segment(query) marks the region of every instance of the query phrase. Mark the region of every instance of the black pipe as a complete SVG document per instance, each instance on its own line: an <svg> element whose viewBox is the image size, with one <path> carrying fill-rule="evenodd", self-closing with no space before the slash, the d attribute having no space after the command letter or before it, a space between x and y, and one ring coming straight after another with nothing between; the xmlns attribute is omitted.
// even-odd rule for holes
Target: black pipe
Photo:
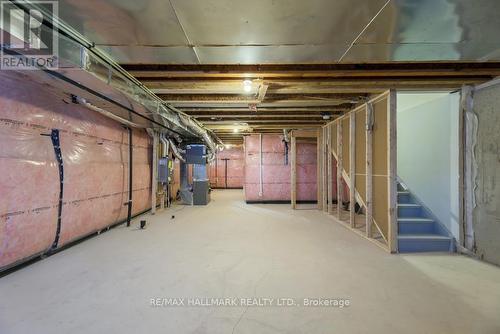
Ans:
<svg viewBox="0 0 500 334"><path fill-rule="evenodd" d="M64 192L64 171L62 155L60 144L59 130L54 128L51 132L51 138L56 158L58 164L59 176L59 184L60 186L58 202L58 213L56 233L55 238L51 246L51 250L57 249L60 236L62 219L63 194Z"/></svg>
<svg viewBox="0 0 500 334"><path fill-rule="evenodd" d="M132 211L132 202L133 180L133 150L132 141L133 131L131 127L128 127L129 137L129 193L128 200L127 205L128 203L127 223L127 227L129 227L131 223Z"/></svg>
<svg viewBox="0 0 500 334"><path fill-rule="evenodd" d="M228 159L226 159L225 164L225 186L227 190L228 187L227 181L228 177Z"/></svg>
<svg viewBox="0 0 500 334"><path fill-rule="evenodd" d="M225 161L225 189L228 189L227 178L228 164L228 160L231 160L226 158L221 160Z"/></svg>

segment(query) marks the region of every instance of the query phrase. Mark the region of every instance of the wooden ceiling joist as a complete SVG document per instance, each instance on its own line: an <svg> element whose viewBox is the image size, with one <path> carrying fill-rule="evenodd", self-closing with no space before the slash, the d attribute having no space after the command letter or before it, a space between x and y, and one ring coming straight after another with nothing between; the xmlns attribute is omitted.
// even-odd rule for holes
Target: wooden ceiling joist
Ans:
<svg viewBox="0 0 500 334"><path fill-rule="evenodd" d="M323 115L319 114L310 113L304 114L305 113L289 114L271 114L267 113L239 114L233 114L235 113L227 114L208 114L210 115L202 114L193 114L189 113L187 114L200 120L211 120L234 119L238 120L241 119L286 119L303 118L307 118L314 119L323 118Z"/></svg>
<svg viewBox="0 0 500 334"><path fill-rule="evenodd" d="M433 76L483 76L488 77L500 75L500 62L484 62L480 63L462 62L396 62L394 63L350 64L291 64L231 65L221 64L183 65L155 64L127 64L122 66L133 75L139 79L152 78L246 78L272 78L281 77L285 78L296 77L302 78L313 77L360 77L375 76L379 77L394 76L424 77Z"/></svg>
<svg viewBox="0 0 500 334"><path fill-rule="evenodd" d="M390 63L356 64L297 64L227 65L221 64L207 65L130 64L122 66L167 103L181 110L215 131L222 140L234 142L242 142L242 136L251 133L279 133L284 129L316 128L326 122L325 117L335 118L363 103L371 95L378 94L391 89L403 90L450 91L458 89L465 84L479 84L500 75L500 62L394 62ZM251 80L251 83L244 84L244 80ZM237 133L232 132L239 126Z"/></svg>
<svg viewBox="0 0 500 334"><path fill-rule="evenodd" d="M240 107L229 106L206 107L202 106L198 107L184 107L182 110L187 113L202 113L206 112L223 113L237 113L241 112L245 113L249 112L258 113L275 113L279 116L279 113L292 113L296 112L305 113L319 113L323 112L336 113L341 113L351 109L353 105L349 104L334 106L321 106L293 107L258 107L256 111L251 111L248 106Z"/></svg>
<svg viewBox="0 0 500 334"><path fill-rule="evenodd" d="M344 94L367 93L378 93L392 88L405 89L434 88L439 89L453 89L459 87L464 84L474 84L482 82L486 79L482 76L478 77L457 76L453 77L388 77L382 78L378 77L337 79L327 79L323 78L313 79L305 79L281 80L265 79L266 84L260 87L267 87L267 94L293 94L298 93L305 94ZM159 95L164 94L210 94L231 93L236 94L242 92L242 81L229 80L225 81L204 81L204 78L199 80L179 81L175 81L142 80L143 83L155 93Z"/></svg>

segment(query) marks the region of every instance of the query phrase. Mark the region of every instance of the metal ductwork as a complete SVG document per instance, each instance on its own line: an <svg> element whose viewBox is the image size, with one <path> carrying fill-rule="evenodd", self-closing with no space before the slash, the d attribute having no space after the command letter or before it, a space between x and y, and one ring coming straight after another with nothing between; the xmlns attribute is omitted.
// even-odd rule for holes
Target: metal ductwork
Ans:
<svg viewBox="0 0 500 334"><path fill-rule="evenodd" d="M164 134L160 134L159 139L162 145L161 155L162 157L166 157L168 155L169 147L169 143L166 138Z"/></svg>
<svg viewBox="0 0 500 334"><path fill-rule="evenodd" d="M215 154L221 142L214 133L186 114L168 105L145 86L127 72L105 53L95 47L94 43L90 41L58 18L53 16L35 3L25 2L20 3L12 2L20 9L28 13L32 10L38 10L46 17L50 17L54 20L52 25L42 25L41 29L49 33L56 31L58 36L59 51L58 60L59 68L55 69L42 68L38 71L23 71L24 75L37 82L51 86L78 97L78 102L88 108L105 115L129 126L153 129L179 142L183 141L206 144L210 153ZM13 52L2 46L5 52ZM23 56L23 53L15 53L16 56Z"/></svg>

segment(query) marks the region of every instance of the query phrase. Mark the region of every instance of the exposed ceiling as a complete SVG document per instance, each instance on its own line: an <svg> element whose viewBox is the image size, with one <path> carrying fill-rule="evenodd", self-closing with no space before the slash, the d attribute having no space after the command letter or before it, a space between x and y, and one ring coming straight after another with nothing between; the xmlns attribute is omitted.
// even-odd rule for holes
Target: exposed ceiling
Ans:
<svg viewBox="0 0 500 334"><path fill-rule="evenodd" d="M500 28L500 1L496 0L259 0L248 1L233 0L60 0L60 16L68 23L122 63L229 64L364 62L461 60L500 60L500 50L498 39Z"/></svg>
<svg viewBox="0 0 500 334"><path fill-rule="evenodd" d="M60 0L60 15L64 20L110 55L167 102L193 116L216 131L225 142L240 142L242 133L253 131L276 131L288 127L313 127L323 124L328 116L332 117L351 108L368 96L390 88L409 89L456 89L465 83L483 82L500 74L500 43L497 35L500 30L500 0L278 0L143 0ZM244 80L251 80L245 89Z"/></svg>
<svg viewBox="0 0 500 334"><path fill-rule="evenodd" d="M394 63L372 64L334 64L318 65L314 64L286 65L123 65L127 70L168 103L195 117L207 126L213 129L224 142L231 143L241 142L241 135L250 132L279 132L284 128L306 128L317 127L334 118L364 101L368 96L394 88L401 90L457 90L464 84L474 84L484 82L500 75L500 63L465 63ZM252 86L250 92L244 93L244 80L251 80Z"/></svg>

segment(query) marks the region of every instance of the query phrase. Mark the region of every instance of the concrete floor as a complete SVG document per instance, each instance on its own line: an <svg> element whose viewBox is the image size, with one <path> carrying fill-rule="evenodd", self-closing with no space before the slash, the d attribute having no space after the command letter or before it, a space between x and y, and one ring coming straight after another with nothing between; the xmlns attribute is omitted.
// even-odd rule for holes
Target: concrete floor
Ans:
<svg viewBox="0 0 500 334"><path fill-rule="evenodd" d="M500 333L500 268L458 255L391 255L336 223L320 212L301 210L292 212L287 205L245 205L241 190L215 191L209 207L178 207L155 216L145 215L148 225L146 230L138 230L136 223L132 228L119 227L0 279L0 333L73 334L86 333L380 333ZM250 298L255 297L293 298L300 303L305 297L348 298L352 304L346 308L323 307L151 307L151 298L188 298L219 297Z"/></svg>

